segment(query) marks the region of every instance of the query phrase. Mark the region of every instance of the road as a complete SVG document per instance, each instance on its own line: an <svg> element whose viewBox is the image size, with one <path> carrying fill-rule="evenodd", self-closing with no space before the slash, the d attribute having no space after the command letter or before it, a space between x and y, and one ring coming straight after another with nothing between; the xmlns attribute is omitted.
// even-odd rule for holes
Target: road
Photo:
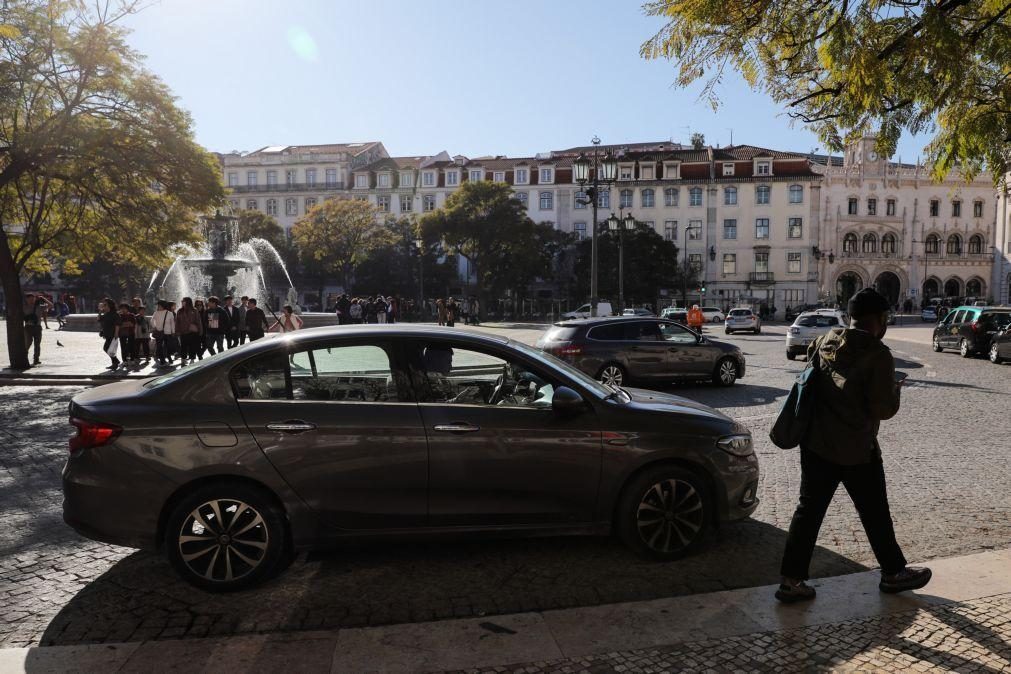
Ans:
<svg viewBox="0 0 1011 674"><path fill-rule="evenodd" d="M785 360L784 327L769 327L760 335L712 336L739 344L748 358L748 376L730 389L698 384L671 386L673 392L715 406L752 428L761 464L760 507L751 520L722 528L700 555L666 565L641 561L612 539L578 538L359 545L300 555L285 575L253 591L211 596L181 583L160 556L87 541L62 524L58 475L66 454L66 403L79 387L0 387L0 547L0 645L65 644L314 629L502 613L633 600L766 584L776 581L779 559L799 484L798 453L774 449L766 435L788 386L805 364ZM909 372L901 413L882 427L881 437L897 534L908 558L916 561L1011 546L1011 417L1011 365L995 366L982 359L964 360L954 353L934 354L928 345L929 329L913 327L892 330L902 341L888 338L900 369ZM851 502L840 491L825 523L812 570L815 576L843 574L875 566ZM531 342L540 331L516 325L513 329L481 327ZM94 345L67 334L65 355Z"/></svg>

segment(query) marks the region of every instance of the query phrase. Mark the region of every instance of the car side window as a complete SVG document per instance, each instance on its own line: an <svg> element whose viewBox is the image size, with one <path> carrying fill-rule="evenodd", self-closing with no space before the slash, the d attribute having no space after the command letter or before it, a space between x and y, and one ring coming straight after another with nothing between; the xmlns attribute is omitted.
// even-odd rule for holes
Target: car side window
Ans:
<svg viewBox="0 0 1011 674"><path fill-rule="evenodd" d="M475 349L462 349L442 343L428 343L420 352L420 371L415 379L419 392L420 403L433 403L550 409L556 384L518 360L509 359Z"/></svg>
<svg viewBox="0 0 1011 674"><path fill-rule="evenodd" d="M660 326L664 341L683 344L695 344L697 341L695 335L685 328L681 326L671 323L665 323Z"/></svg>
<svg viewBox="0 0 1011 674"><path fill-rule="evenodd" d="M625 324L625 340L632 341L658 342L664 339L658 324L654 322L633 322Z"/></svg>
<svg viewBox="0 0 1011 674"><path fill-rule="evenodd" d="M591 339L603 341L619 341L625 339L625 329L623 323L614 323L606 325L598 326L591 329L588 336Z"/></svg>
<svg viewBox="0 0 1011 674"><path fill-rule="evenodd" d="M233 388L238 399L243 400L274 400L287 398L287 366L285 354L279 350L245 361L232 370L231 377Z"/></svg>
<svg viewBox="0 0 1011 674"><path fill-rule="evenodd" d="M308 400L350 402L404 402L408 400L400 392L405 382L392 371L389 355L383 348L375 345L340 345L302 349L291 354L290 360L292 395L295 400Z"/></svg>
<svg viewBox="0 0 1011 674"><path fill-rule="evenodd" d="M952 323L959 324L964 322L967 313L968 312L964 310L960 310L954 315Z"/></svg>

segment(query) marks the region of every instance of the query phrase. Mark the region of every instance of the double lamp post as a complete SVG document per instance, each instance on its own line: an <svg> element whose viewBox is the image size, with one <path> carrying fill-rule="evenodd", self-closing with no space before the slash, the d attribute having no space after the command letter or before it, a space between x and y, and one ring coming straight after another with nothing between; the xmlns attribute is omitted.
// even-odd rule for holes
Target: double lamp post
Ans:
<svg viewBox="0 0 1011 674"><path fill-rule="evenodd" d="M592 206L590 315L595 318L598 314L598 208L600 188L614 183L617 179L618 163L612 151L608 149L602 156L599 152L600 139L596 136L592 139L593 149L592 157L588 157L582 152L573 163L573 176L585 197L577 199L577 203Z"/></svg>

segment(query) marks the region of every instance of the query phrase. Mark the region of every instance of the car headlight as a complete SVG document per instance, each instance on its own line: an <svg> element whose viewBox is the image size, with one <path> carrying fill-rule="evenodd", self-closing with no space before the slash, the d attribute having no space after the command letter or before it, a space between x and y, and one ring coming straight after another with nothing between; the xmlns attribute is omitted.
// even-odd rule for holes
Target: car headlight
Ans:
<svg viewBox="0 0 1011 674"><path fill-rule="evenodd" d="M747 456L753 454L752 438L750 434L735 434L720 438L717 442L717 447L726 452L738 456Z"/></svg>

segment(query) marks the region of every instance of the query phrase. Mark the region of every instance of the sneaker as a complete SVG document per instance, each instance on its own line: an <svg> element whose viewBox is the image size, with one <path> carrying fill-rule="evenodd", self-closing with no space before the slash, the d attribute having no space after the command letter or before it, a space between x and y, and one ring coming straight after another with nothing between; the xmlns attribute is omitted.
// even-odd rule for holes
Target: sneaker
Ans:
<svg viewBox="0 0 1011 674"><path fill-rule="evenodd" d="M896 593L923 588L931 580L932 574L930 568L920 567L907 567L897 573L893 574L882 574L879 586L880 591L887 593Z"/></svg>
<svg viewBox="0 0 1011 674"><path fill-rule="evenodd" d="M107 369L111 370L115 370L119 367L120 363L120 362L117 358L113 357L112 359L112 363Z"/></svg>
<svg viewBox="0 0 1011 674"><path fill-rule="evenodd" d="M816 595L816 590L803 581L799 581L795 583L781 583L775 594L775 598L784 603L794 603L802 601L806 601L814 599Z"/></svg>

